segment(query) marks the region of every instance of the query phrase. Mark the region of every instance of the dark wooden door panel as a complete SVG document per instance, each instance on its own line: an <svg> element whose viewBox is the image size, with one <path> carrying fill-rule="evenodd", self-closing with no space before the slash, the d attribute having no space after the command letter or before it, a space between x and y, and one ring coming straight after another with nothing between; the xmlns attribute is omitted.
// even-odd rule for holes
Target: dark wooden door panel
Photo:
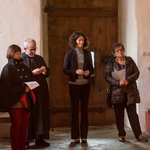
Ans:
<svg viewBox="0 0 150 150"><path fill-rule="evenodd" d="M72 33L77 30L84 32L87 36L89 38L90 44L89 50L94 51L95 55L95 76L92 80L90 96L89 105L89 125L101 125L110 124L115 122L113 111L112 109L107 109L105 104L106 90L108 86L104 79L105 63L103 62L103 58L111 55L110 50L112 43L117 42L118 30L118 19L117 14L118 0L55 0L48 0L48 4L45 8L45 10L48 14L48 24L49 46L49 62L51 71L50 82L50 94L51 116L51 126L70 126L71 114L69 93L68 84L68 76L63 74L63 66L64 58L66 51L70 50L69 42L69 38Z"/></svg>

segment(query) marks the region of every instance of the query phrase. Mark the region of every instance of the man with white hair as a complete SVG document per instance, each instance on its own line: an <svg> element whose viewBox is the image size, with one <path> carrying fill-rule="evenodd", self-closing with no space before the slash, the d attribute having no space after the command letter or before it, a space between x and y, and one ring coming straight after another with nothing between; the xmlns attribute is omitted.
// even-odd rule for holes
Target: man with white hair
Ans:
<svg viewBox="0 0 150 150"><path fill-rule="evenodd" d="M35 141L35 145L48 147L49 145L50 147L50 143L47 142L43 139L49 139L50 121L50 110L49 105L50 107L49 100L49 91L46 79L50 74L50 69L47 67L45 62L43 58L39 55L35 54L35 53L37 49L36 45L36 41L33 39L29 38L25 40L24 44L24 48L25 52L23 54L22 52L21 58L23 59L23 63L32 71L34 78L34 80L38 82L41 85L33 90L35 94L36 98L36 103L34 109L31 113L28 127L27 134L26 143L26 147L29 147L29 143L32 139L36 139Z"/></svg>

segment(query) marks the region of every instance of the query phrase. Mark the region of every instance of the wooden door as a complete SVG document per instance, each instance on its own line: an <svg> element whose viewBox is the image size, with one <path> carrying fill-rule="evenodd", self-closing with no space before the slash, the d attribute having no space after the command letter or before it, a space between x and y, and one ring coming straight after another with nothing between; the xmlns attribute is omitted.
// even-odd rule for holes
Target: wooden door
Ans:
<svg viewBox="0 0 150 150"><path fill-rule="evenodd" d="M48 21L49 55L49 63L51 71L50 80L50 95L51 117L51 126L70 126L71 122L71 114L69 93L68 84L68 76L63 74L63 66L64 58L66 51L70 50L69 42L69 38L72 33L77 30L85 33L89 39L90 43L89 50L94 52L95 56L95 77L93 78L94 82L92 82L91 87L90 97L89 104L89 125L104 125L111 124L115 122L114 116L113 109L108 109L105 104L106 90L108 86L104 78L105 64L102 59L110 55L111 57L110 49L113 43L117 42L118 37L118 15L117 17L118 1L116 0L48 0L48 4L45 8L45 10L48 14Z"/></svg>

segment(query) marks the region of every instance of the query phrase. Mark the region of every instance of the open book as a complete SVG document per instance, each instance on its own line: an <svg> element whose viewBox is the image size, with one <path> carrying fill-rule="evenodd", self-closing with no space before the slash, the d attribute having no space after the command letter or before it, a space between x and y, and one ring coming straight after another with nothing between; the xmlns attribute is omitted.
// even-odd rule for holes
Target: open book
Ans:
<svg viewBox="0 0 150 150"><path fill-rule="evenodd" d="M31 82L24 82L24 84L26 84L31 90L39 86L40 86L38 82L34 81L29 81Z"/></svg>
<svg viewBox="0 0 150 150"><path fill-rule="evenodd" d="M125 80L125 69L123 69L121 70L116 72L112 72L112 77L117 80Z"/></svg>

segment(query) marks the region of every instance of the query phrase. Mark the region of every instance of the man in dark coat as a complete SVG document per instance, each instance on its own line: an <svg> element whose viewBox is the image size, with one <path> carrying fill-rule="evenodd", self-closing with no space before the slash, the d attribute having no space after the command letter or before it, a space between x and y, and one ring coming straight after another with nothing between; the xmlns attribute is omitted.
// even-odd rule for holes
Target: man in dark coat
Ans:
<svg viewBox="0 0 150 150"><path fill-rule="evenodd" d="M49 139L50 121L50 110L49 105L50 107L49 100L49 91L46 79L50 74L50 70L49 67L48 69L44 60L40 55L36 55L35 53L37 48L36 45L36 43L34 39L28 38L29 39L25 40L24 45L25 53L22 53L21 58L23 59L23 63L32 71L34 78L34 80L38 82L40 85L39 87L35 88L34 92L36 97L36 102L34 110L31 113L28 127L27 134L26 142L26 146L29 146L29 142L33 139L36 139L35 142L36 145L41 146L50 146L50 143L47 142L43 139Z"/></svg>

